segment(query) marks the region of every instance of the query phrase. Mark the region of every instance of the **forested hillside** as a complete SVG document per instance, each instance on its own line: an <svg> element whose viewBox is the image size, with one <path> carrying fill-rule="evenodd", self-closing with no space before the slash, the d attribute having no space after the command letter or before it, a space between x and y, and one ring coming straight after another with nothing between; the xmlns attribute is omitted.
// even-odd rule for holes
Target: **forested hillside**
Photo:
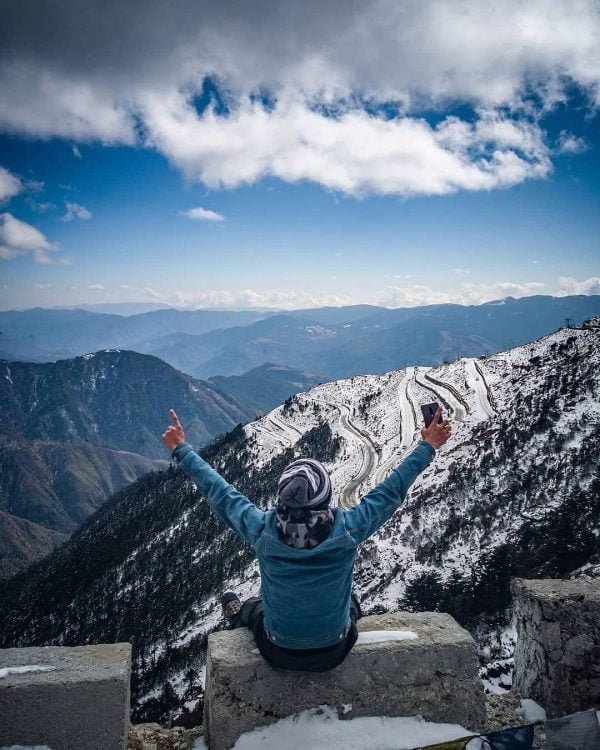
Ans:
<svg viewBox="0 0 600 750"><path fill-rule="evenodd" d="M437 368L418 367L324 384L295 397L254 423L239 427L204 450L205 458L263 508L274 502L277 477L290 458L309 454L324 461L331 470L335 497L341 512L388 474L419 435L419 404L438 399L455 423L452 438L412 488L405 503L385 526L360 548L355 585L366 613L402 607L448 610L477 636L483 659L510 655L509 576L567 576L594 560L599 551L600 485L597 454L600 443L600 330L592 328L566 329L527 345L481 359L462 359ZM228 587L246 596L259 590L258 573L252 551L212 516L193 484L178 468L166 472L148 475L113 497L68 542L42 563L0 586L4 606L0 615L1 646L127 640L134 644L134 715L136 719L187 720L200 706L206 634L221 623L219 594Z"/></svg>

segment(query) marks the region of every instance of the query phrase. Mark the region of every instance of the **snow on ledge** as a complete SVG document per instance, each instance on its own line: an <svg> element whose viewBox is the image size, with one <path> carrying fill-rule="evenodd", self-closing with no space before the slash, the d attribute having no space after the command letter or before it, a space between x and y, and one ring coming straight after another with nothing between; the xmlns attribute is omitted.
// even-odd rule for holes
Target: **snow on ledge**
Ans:
<svg viewBox="0 0 600 750"><path fill-rule="evenodd" d="M416 633L409 630L405 631L395 630L381 630L379 631L367 631L359 632L356 645L364 644L379 643L391 641L397 641L412 640L419 639Z"/></svg>
<svg viewBox="0 0 600 750"><path fill-rule="evenodd" d="M37 672L54 671L56 668L52 666L30 665L0 668L0 678L4 678L11 674L19 674L31 672Z"/></svg>
<svg viewBox="0 0 600 750"><path fill-rule="evenodd" d="M233 750L279 750L284 747L288 750L330 750L337 747L346 750L371 750L375 747L379 750L405 750L468 736L473 733L459 725L424 721L421 716L407 717L365 717L341 720L336 712L326 704L280 720L273 724L258 728L242 735L235 744ZM206 750L206 745L203 738L198 738L192 750Z"/></svg>

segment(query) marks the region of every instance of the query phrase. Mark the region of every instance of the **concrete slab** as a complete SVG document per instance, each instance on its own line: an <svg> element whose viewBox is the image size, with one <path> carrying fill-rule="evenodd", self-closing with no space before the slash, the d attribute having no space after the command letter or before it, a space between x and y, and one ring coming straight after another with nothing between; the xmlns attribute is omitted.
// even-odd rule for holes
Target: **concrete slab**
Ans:
<svg viewBox="0 0 600 750"><path fill-rule="evenodd" d="M471 730L483 729L486 717L483 685L478 676L478 662L473 638L446 613L396 613L363 618L357 623L360 631L413 630L418 639L357 644L341 666L326 673L289 672L271 668L258 653L251 633L245 629L215 633L209 635L204 723L211 750L225 750L232 747L241 734L303 710L325 704L338 709L346 720L362 716L403 716L420 715L431 721L458 723Z"/></svg>
<svg viewBox="0 0 600 750"><path fill-rule="evenodd" d="M125 750L129 724L131 646L123 643L77 647L43 647L0 649L0 747L13 745L46 746L54 750Z"/></svg>

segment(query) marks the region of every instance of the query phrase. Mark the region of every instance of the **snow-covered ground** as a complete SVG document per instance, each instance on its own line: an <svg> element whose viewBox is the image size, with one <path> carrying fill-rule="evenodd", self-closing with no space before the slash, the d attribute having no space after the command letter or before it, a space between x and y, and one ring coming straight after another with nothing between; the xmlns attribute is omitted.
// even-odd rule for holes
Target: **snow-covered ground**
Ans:
<svg viewBox="0 0 600 750"><path fill-rule="evenodd" d="M422 746L469 736L472 732L458 725L427 722L420 717L366 717L347 720L340 719L338 713L327 706L321 706L278 721L272 724L242 735L235 744L233 750L304 750L330 750L337 747L346 750L409 750ZM202 738L196 741L193 750L206 750L206 744Z"/></svg>
<svg viewBox="0 0 600 750"><path fill-rule="evenodd" d="M509 412L514 399L552 387L553 376L550 364L557 348L574 341L574 353L585 350L595 363L595 382L589 384L589 394L560 402L560 417L553 423L554 432L566 435L566 449L577 450L592 427L600 422L598 387L600 356L597 331L561 330L538 341L481 359L468 358L435 367L411 367L377 376L360 376L324 384L298 396L243 428L253 439L253 463L259 468L298 441L302 435L325 420L343 446L330 469L334 496L340 506L359 501L361 496L384 478L420 438L421 405L435 400L442 404L453 425L453 435L426 471L415 482L405 502L392 519L361 548L355 584L362 602L395 611L409 581L426 571L438 571L444 580L473 569L484 550L488 551L507 541L508 535L528 518L520 512L496 511L487 518L484 505L501 492L513 493L512 477L501 467L474 471L471 484L463 493L448 494L449 480L459 471L478 466L483 451L499 454L498 419ZM489 691L502 690L510 684L510 660L515 634L510 628L493 639L482 638L482 657L493 666L485 681ZM194 637L210 631L220 621L220 607L216 597L197 605L195 623L180 634L175 646L184 646ZM525 477L548 458L543 446L548 435L541 433L534 450L523 456L517 450L507 454L517 473ZM238 592L242 598L258 593L259 579L255 562L236 578L223 583ZM436 562L417 552L428 542L433 548L442 537L447 540ZM561 502L560 496L549 497L544 512ZM465 530L448 535L448 529L450 524L462 524Z"/></svg>

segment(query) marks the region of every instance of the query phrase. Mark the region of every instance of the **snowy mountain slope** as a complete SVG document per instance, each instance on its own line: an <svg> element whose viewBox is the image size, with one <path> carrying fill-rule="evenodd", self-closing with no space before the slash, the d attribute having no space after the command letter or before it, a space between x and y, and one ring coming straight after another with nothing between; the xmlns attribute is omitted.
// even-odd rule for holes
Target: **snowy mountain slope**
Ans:
<svg viewBox="0 0 600 750"><path fill-rule="evenodd" d="M479 635L495 627L507 643L510 629L505 618L510 575L554 576L585 568L599 548L600 330L564 329L528 345L482 359L465 359L434 368L418 367L324 384L293 398L260 419L226 436L206 450L206 459L263 508L274 502L277 478L287 462L299 455L311 455L325 462L331 471L335 501L348 506L384 477L419 437L420 405L435 399L443 403L455 425L452 438L414 485L405 503L385 526L361 547L354 582L366 612L403 606L446 610ZM110 501L59 552L0 590L7 607L0 614L0 645L132 640L135 648L134 694L136 719L168 719L200 707L205 635L220 623L219 593L233 587L243 597L256 593L260 582L252 552L213 518L188 479L177 470L139 480Z"/></svg>

